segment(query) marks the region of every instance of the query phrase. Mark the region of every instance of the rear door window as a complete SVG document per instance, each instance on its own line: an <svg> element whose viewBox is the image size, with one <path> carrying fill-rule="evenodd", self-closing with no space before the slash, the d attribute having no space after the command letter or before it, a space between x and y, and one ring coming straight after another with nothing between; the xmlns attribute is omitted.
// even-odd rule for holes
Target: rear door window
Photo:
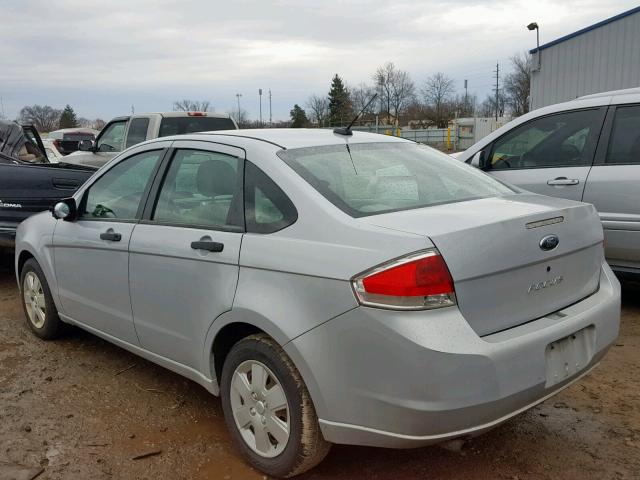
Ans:
<svg viewBox="0 0 640 480"><path fill-rule="evenodd" d="M128 148L132 146L142 142L146 140L149 123L149 118L144 117L142 118L136 118L131 121L127 135L127 138L125 148Z"/></svg>
<svg viewBox="0 0 640 480"><path fill-rule="evenodd" d="M615 116L606 159L606 164L640 164L640 106L616 107Z"/></svg>
<svg viewBox="0 0 640 480"><path fill-rule="evenodd" d="M236 229L242 227L242 178L239 159L233 156L216 152L191 149L182 149L176 151L164 179L152 218L153 221L165 224L175 224L226 229Z"/></svg>

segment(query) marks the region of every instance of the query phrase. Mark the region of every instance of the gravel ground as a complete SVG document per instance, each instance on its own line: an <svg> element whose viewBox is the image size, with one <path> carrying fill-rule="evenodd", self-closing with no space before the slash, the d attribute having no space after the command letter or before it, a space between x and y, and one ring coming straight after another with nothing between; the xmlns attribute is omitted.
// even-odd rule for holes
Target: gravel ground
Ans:
<svg viewBox="0 0 640 480"><path fill-rule="evenodd" d="M9 258L0 265L0 479L260 479L265 477L245 465L233 448L225 428L220 402L199 386L80 330L74 329L62 341L42 342L31 334L24 322ZM597 370L557 396L484 435L466 443L458 452L436 447L399 451L335 445L324 463L299 479L399 478L406 479L640 479L640 284L624 283L621 337Z"/></svg>

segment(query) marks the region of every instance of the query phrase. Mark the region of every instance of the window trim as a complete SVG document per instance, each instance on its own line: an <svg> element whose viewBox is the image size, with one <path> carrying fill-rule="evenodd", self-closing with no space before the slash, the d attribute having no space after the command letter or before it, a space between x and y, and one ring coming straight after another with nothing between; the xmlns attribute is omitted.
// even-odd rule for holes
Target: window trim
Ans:
<svg viewBox="0 0 640 480"><path fill-rule="evenodd" d="M91 218L83 217L78 213L77 222L83 221L96 222L125 223L139 223L143 213L149 193L154 182L169 150L167 147L158 147L154 145L155 148L140 149L132 153L103 172L92 180L90 184L86 185L80 193L80 197L76 199L78 207L78 212L81 212L86 207L87 197L88 193L95 183L116 166L124 162L133 157L138 155L156 151L161 151L160 156L151 174L150 179L145 188L141 197L134 219L103 218Z"/></svg>
<svg viewBox="0 0 640 480"><path fill-rule="evenodd" d="M603 130L607 108L606 106L595 106L593 107L581 108L559 111L535 117L509 130L499 137L495 139L482 150L488 151L487 160L487 166L482 170L488 172L502 172L526 170L552 169L561 168L591 168L594 164L597 150ZM593 151L591 162L583 165L550 165L531 167L500 168L496 169L491 167L491 160L497 143L505 137L513 132L539 120L555 116L571 113L583 112L584 111L599 111L598 120L600 124L599 130L595 136L589 135L592 139L587 139L587 142L594 142L592 149Z"/></svg>
<svg viewBox="0 0 640 480"><path fill-rule="evenodd" d="M139 224L187 228L192 229L242 233L246 232L246 225L244 217L244 177L246 153L244 149L235 146L203 140L186 140L182 141L174 141L166 153L160 164L159 174L156 175L144 203ZM197 150L205 152L217 153L238 158L238 181L241 185L240 206L236 207L239 211L241 226L227 225L205 225L169 222L159 222L151 219L160 196L160 191L173 160L178 150Z"/></svg>
<svg viewBox="0 0 640 480"><path fill-rule="evenodd" d="M607 158L609 153L611 141L613 140L613 129L617 110L620 108L633 107L640 108L640 103L631 103L627 104L619 104L609 106L600 139L593 166L605 166L609 167L622 166L640 166L640 162L614 163L607 163Z"/></svg>

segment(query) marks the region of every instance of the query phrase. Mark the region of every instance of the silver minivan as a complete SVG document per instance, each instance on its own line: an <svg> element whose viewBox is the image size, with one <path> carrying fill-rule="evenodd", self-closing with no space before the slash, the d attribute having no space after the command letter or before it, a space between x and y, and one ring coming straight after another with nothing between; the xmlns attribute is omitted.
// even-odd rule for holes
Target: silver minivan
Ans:
<svg viewBox="0 0 640 480"><path fill-rule="evenodd" d="M474 165L502 180L532 192L591 203L598 211L604 227L606 259L615 271L640 275L640 87L585 96L575 100L538 109L514 120L475 144L464 152L453 156Z"/></svg>
<svg viewBox="0 0 640 480"><path fill-rule="evenodd" d="M52 339L71 323L191 379L221 398L226 422L240 452L257 468L274 476L292 476L313 467L327 454L331 443L407 448L480 434L557 393L596 367L618 335L621 286L604 260L602 227L593 205L520 191L431 148L398 138L344 130L267 129L218 132L171 137L139 144L118 156L86 182L74 196L24 221L17 230L15 265L28 326L39 338Z"/></svg>

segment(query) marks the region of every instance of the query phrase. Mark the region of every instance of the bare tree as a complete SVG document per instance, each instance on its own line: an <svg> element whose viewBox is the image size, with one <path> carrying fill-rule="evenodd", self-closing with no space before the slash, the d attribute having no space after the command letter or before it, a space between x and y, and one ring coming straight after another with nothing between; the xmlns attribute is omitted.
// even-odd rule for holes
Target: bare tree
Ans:
<svg viewBox="0 0 640 480"><path fill-rule="evenodd" d="M173 106L173 111L196 111L205 112L214 110L209 101L195 101L187 99L182 100L174 101Z"/></svg>
<svg viewBox="0 0 640 480"><path fill-rule="evenodd" d="M93 129L98 130L102 130L106 124L106 123L103 119L99 118L95 118L97 119L93 120L92 127Z"/></svg>
<svg viewBox="0 0 640 480"><path fill-rule="evenodd" d="M402 113L403 114L415 98L415 86L407 72L396 68L393 62L388 62L377 69L373 76L376 85L375 88L379 96L380 108L380 112L384 112L390 116L393 115L397 121Z"/></svg>
<svg viewBox="0 0 640 480"><path fill-rule="evenodd" d="M77 120L78 126L84 128L92 128L94 122L84 117L78 117Z"/></svg>
<svg viewBox="0 0 640 480"><path fill-rule="evenodd" d="M427 79L422 89L422 93L425 99L426 104L432 108L434 113L434 121L439 128L445 128L449 119L444 115L445 107L450 100L454 92L454 81L443 73L438 72Z"/></svg>
<svg viewBox="0 0 640 480"><path fill-rule="evenodd" d="M323 126L327 120L329 113L329 102L327 98L323 97L313 94L308 99L305 105L310 111L310 118L311 122L316 123L319 127Z"/></svg>
<svg viewBox="0 0 640 480"><path fill-rule="evenodd" d="M34 125L39 132L49 132L57 129L61 113L61 110L55 109L47 105L34 105L32 106L26 106L21 109L19 115L19 119L21 123Z"/></svg>
<svg viewBox="0 0 640 480"><path fill-rule="evenodd" d="M400 115L403 114L415 98L415 86L408 73L398 69L395 73L392 84L391 95L391 104L395 118L399 119Z"/></svg>
<svg viewBox="0 0 640 480"><path fill-rule="evenodd" d="M241 108L239 112L237 109L227 112L229 116L235 120L239 128L247 128L251 126L252 122L249 119L247 110Z"/></svg>
<svg viewBox="0 0 640 480"><path fill-rule="evenodd" d="M357 86L349 89L350 98L354 115L362 111L363 111L363 116L375 116L376 108L375 102L367 106L368 103L376 92L375 87L362 83L361 83Z"/></svg>
<svg viewBox="0 0 640 480"><path fill-rule="evenodd" d="M529 112L532 61L531 56L526 52L522 55L515 55L510 59L513 68L513 72L507 75L503 81L504 96L506 105L514 116L519 116Z"/></svg>
<svg viewBox="0 0 640 480"><path fill-rule="evenodd" d="M480 117L494 117L496 113L496 101L495 94L489 94L485 99L480 105L478 110ZM498 115L503 116L505 112L505 99L502 91L499 91L498 100Z"/></svg>

